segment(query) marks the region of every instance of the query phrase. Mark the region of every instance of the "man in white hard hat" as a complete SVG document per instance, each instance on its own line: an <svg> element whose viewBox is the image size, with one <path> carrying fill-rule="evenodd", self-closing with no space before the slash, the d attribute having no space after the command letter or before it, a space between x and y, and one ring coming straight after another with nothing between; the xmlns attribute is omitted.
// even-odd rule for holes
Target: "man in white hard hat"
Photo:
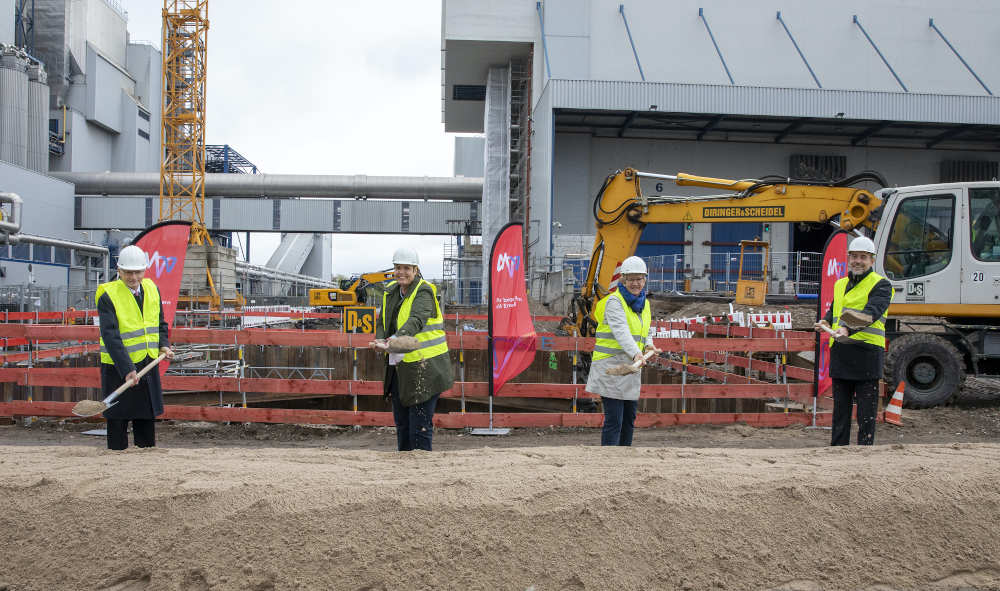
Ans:
<svg viewBox="0 0 1000 591"><path fill-rule="evenodd" d="M634 363L645 365L643 350L650 349L657 351L650 338L651 310L646 295L647 266L639 256L631 256L622 262L619 272L619 284L617 289L599 301L595 307L594 316L598 323L586 391L601 396L604 413L601 446L631 446L641 384L641 374L614 375L607 370Z"/></svg>
<svg viewBox="0 0 1000 591"><path fill-rule="evenodd" d="M133 437L136 447L155 447L155 417L163 413L163 399L159 371L153 369L137 381L137 373L163 353L171 360L174 355L168 345L168 326L164 318L157 287L152 280L143 278L147 263L146 255L138 246L130 245L122 249L118 258L118 279L98 286L96 297L100 323L100 353L102 390L106 396L125 383L133 384L103 414L107 421L107 447L113 450L125 450L128 446L128 422L132 423Z"/></svg>
<svg viewBox="0 0 1000 591"><path fill-rule="evenodd" d="M830 374L832 381L834 404L831 446L848 445L850 439L852 406L857 402L858 445L874 445L874 440L880 380L882 376L886 342L885 331L887 312L892 296L892 288L889 281L872 270L876 252L874 242L866 237L855 237L848 246L848 274L835 283L833 305L822 320L816 323L815 330L823 333L822 325L833 329L839 337L847 337L836 342L831 336Z"/></svg>

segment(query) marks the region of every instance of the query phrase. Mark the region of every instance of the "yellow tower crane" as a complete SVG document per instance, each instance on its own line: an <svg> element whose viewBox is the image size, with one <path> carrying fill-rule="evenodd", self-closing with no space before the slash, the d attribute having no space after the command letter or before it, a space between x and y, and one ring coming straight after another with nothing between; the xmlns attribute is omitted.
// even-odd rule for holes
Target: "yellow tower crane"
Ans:
<svg viewBox="0 0 1000 591"><path fill-rule="evenodd" d="M162 68L163 73L162 152L160 183L159 220L178 219L192 221L190 244L212 244L204 220L205 198L205 126L206 120L205 97L207 66L206 51L209 22L207 16L207 0L164 0Z"/></svg>
<svg viewBox="0 0 1000 591"><path fill-rule="evenodd" d="M162 69L163 75L162 98L162 142L160 180L159 221L177 219L192 222L189 245L213 246L205 221L205 188L206 156L205 147L208 14L208 0L164 0L162 15ZM206 275L210 297L204 298L192 294L178 299L190 306L194 302L207 300L211 309L219 310L226 304L242 307L244 300L238 292L235 299L224 299L219 292L225 289L214 282L211 270L206 266Z"/></svg>

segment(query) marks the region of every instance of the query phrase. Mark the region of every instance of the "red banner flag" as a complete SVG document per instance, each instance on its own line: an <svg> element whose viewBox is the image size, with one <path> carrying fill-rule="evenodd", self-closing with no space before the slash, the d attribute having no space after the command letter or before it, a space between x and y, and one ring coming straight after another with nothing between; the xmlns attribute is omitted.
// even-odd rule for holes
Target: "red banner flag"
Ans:
<svg viewBox="0 0 1000 591"><path fill-rule="evenodd" d="M133 244L139 246L147 255L147 267L144 278L149 278L156 284L160 294L162 311L168 326L173 326L191 227L191 222L176 220L169 220L153 225L145 230L133 240ZM161 376L165 373L170 363L164 359L159 368Z"/></svg>
<svg viewBox="0 0 1000 591"><path fill-rule="evenodd" d="M515 377L533 362L536 346L536 335L530 313L525 284L523 253L523 228L521 223L510 223L503 227L497 235L491 250L490 263L489 302L489 342L491 351L490 396L499 391L506 382Z"/></svg>
<svg viewBox="0 0 1000 591"><path fill-rule="evenodd" d="M847 259L848 233L841 231L837 231L829 238L825 247L820 275L821 281L820 292L818 300L818 320L822 319L832 306L834 294L834 283L847 274ZM816 396L820 395L831 387L832 381L829 375L830 365L830 357L829 334L825 333L818 333L816 352Z"/></svg>

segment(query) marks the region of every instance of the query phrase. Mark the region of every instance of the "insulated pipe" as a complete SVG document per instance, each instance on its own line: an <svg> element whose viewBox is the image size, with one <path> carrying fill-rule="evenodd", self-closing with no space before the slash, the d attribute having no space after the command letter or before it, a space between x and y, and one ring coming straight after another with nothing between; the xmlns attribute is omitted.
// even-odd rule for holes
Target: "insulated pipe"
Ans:
<svg viewBox="0 0 1000 591"><path fill-rule="evenodd" d="M312 286L319 287L336 287L336 283L322 280L315 277L293 273L285 272L236 260L235 267L237 276L247 275L253 277L262 277L270 279L298 282Z"/></svg>
<svg viewBox="0 0 1000 591"><path fill-rule="evenodd" d="M460 177L397 177L354 175L298 175L260 174L254 175L215 173L206 173L204 182L206 197L301 197L424 200L481 201L484 179ZM64 172L52 172L50 176L75 184L76 195L107 195L158 196L160 192L160 173Z"/></svg>
<svg viewBox="0 0 1000 591"><path fill-rule="evenodd" d="M15 193L5 192L0 192L0 203L7 203L11 204L11 215L6 219L0 220L0 233L5 234L4 238L10 235L19 233L21 228L22 210L23 199Z"/></svg>

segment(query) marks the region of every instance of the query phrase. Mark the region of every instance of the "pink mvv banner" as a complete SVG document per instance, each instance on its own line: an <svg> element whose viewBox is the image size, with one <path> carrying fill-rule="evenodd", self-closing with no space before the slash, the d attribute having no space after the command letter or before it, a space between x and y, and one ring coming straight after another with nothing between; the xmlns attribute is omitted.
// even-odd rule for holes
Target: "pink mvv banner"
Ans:
<svg viewBox="0 0 1000 591"><path fill-rule="evenodd" d="M847 258L848 234L843 231L838 231L829 238L825 247L820 275L821 281L820 292L818 300L818 320L822 319L832 307L834 294L834 286L837 280L845 276L847 272ZM832 381L829 374L830 370L830 339L828 333L818 333L816 351L816 397L831 389Z"/></svg>
<svg viewBox="0 0 1000 591"><path fill-rule="evenodd" d="M491 352L490 396L499 391L506 382L515 377L531 364L534 359L536 346L536 335L532 321L526 292L523 253L523 229L521 223L510 223L500 230L492 247L490 261L489 304L489 340Z"/></svg>
<svg viewBox="0 0 1000 591"><path fill-rule="evenodd" d="M168 326L173 326L183 271L185 257L190 234L191 223L186 221L170 220L153 225L145 230L133 240L133 244L140 247L147 255L147 267L144 277L152 280L157 286L161 300L161 308ZM162 378L169 365L169 361L165 360L160 365L159 370Z"/></svg>

